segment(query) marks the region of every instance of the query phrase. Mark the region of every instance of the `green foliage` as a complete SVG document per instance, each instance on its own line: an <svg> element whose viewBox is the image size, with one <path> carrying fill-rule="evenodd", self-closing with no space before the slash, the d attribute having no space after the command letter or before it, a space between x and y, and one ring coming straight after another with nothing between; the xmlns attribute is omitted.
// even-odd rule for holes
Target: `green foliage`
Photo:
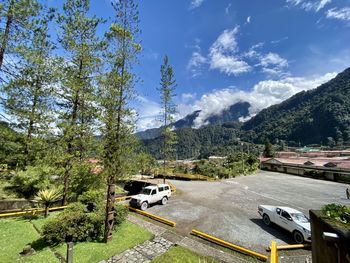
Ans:
<svg viewBox="0 0 350 263"><path fill-rule="evenodd" d="M105 185L104 183L105 179L102 173L94 172L94 164L77 162L73 164L71 171L70 186L69 193L75 197L76 197L87 191L95 189L101 189Z"/></svg>
<svg viewBox="0 0 350 263"><path fill-rule="evenodd" d="M275 105L263 110L250 120L243 124L242 130L250 133L250 138L256 142L262 142L267 138L273 142L277 139L285 140L291 146L298 146L299 142L303 144L310 144L315 143L327 145L327 138L331 136L332 140L330 146L334 146L335 144L342 145L344 141L348 141L348 136L347 132L350 126L350 122L348 117L350 113L350 67L335 78L313 90L303 91L279 104ZM246 140L247 134L242 137Z"/></svg>
<svg viewBox="0 0 350 263"><path fill-rule="evenodd" d="M65 241L67 237L71 237L74 242L85 241L91 239L97 239L101 237L103 230L104 217L102 213L94 212L88 212L86 206L82 204L78 203L74 203L62 213L56 217L48 220L45 224L42 229L42 233L43 237L47 243L51 245L56 245Z"/></svg>
<svg viewBox="0 0 350 263"><path fill-rule="evenodd" d="M265 142L265 147L263 152L263 156L266 157L273 157L274 155L273 147L269 140L267 139Z"/></svg>
<svg viewBox="0 0 350 263"><path fill-rule="evenodd" d="M345 224L349 224L350 226L350 207L348 206L338 204L332 203L334 204L329 204L324 206L322 209L323 214L329 217Z"/></svg>
<svg viewBox="0 0 350 263"><path fill-rule="evenodd" d="M102 207L104 204L105 197L105 193L102 189L100 190L96 190L90 189L79 196L78 201L87 206L91 206L94 208L98 207Z"/></svg>
<svg viewBox="0 0 350 263"><path fill-rule="evenodd" d="M229 178L237 176L241 174L248 174L255 171L258 167L259 163L258 159L252 155L237 153L239 154L232 154L225 159L227 160L214 161L202 160L196 163L196 165L193 171L195 173L215 178L215 177L222 178Z"/></svg>
<svg viewBox="0 0 350 263"><path fill-rule="evenodd" d="M115 206L114 219L114 227L117 227L121 225L127 218L128 214L128 210L124 205L120 204L116 204Z"/></svg>
<svg viewBox="0 0 350 263"><path fill-rule="evenodd" d="M56 217L48 220L42 228L42 235L46 242L51 245L56 245L65 242L67 237L72 237L74 242L94 240L100 240L103 236L105 215L104 214L104 204L98 206L95 210L91 211L88 209L88 205L81 203L74 203ZM117 205L115 208L115 218L114 227L117 228L124 222L127 216L127 209L121 205ZM82 202L89 202L91 197L96 196L96 193L91 192L82 198Z"/></svg>
<svg viewBox="0 0 350 263"><path fill-rule="evenodd" d="M161 152L164 163L172 158L174 159L174 153L176 150L174 146L177 142L177 138L175 133L171 124L174 119L174 115L176 112L176 106L173 101L173 99L176 95L174 94L177 85L175 80L172 66L168 62L168 56L165 56L163 64L160 69L161 77L160 87L157 89L160 93L161 103L161 119L163 127L160 138L162 142Z"/></svg>
<svg viewBox="0 0 350 263"><path fill-rule="evenodd" d="M50 189L40 190L37 194L35 198L44 204L45 206L49 206L52 203L59 200L61 196L61 192L60 189L54 188Z"/></svg>
<svg viewBox="0 0 350 263"><path fill-rule="evenodd" d="M16 172L11 181L11 189L19 195L25 198L30 198L34 196L39 190L44 189L48 187L52 181L53 176L56 175L56 171L53 167L45 165L41 165L39 166L30 166L25 170Z"/></svg>

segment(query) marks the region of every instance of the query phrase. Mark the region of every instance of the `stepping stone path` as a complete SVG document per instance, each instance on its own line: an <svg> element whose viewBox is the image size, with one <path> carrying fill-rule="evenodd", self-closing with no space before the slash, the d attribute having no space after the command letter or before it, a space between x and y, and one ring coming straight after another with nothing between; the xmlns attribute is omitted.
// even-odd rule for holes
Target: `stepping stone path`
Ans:
<svg viewBox="0 0 350 263"><path fill-rule="evenodd" d="M122 254L114 256L107 260L100 261L99 263L130 263L134 262L141 263L151 262L152 259L166 252L170 247L175 244L162 237L158 236L152 240L148 240L143 243L125 251Z"/></svg>

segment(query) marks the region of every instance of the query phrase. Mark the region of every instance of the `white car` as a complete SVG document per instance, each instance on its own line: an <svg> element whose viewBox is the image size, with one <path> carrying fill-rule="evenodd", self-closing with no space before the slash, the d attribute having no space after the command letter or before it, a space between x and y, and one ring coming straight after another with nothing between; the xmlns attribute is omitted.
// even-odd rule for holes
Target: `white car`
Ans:
<svg viewBox="0 0 350 263"><path fill-rule="evenodd" d="M156 185L151 185L143 188L140 194L133 196L131 200L130 201L130 205L134 207L141 208L141 210L146 210L150 204L153 204L159 202L163 205L165 205L170 197L171 195L171 190L169 185L167 184L160 184Z"/></svg>
<svg viewBox="0 0 350 263"><path fill-rule="evenodd" d="M292 233L294 241L300 245L306 241L311 242L311 229L309 219L301 212L295 209L288 207L279 207L267 205L259 205L258 210L259 214L263 217L263 222L267 225L274 223L279 226L287 230Z"/></svg>

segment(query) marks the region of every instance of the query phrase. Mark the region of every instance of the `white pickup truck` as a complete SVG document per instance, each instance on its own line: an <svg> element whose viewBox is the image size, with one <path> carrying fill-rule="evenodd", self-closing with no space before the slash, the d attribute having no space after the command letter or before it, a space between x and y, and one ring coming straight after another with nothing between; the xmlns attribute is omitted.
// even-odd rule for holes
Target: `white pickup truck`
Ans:
<svg viewBox="0 0 350 263"><path fill-rule="evenodd" d="M170 197L171 195L171 190L169 185L167 184L159 184L155 185L151 185L143 188L140 194L133 196L131 200L130 201L130 205L134 207L141 208L141 210L146 210L150 204L153 204L159 202L163 205L165 205Z"/></svg>
<svg viewBox="0 0 350 263"><path fill-rule="evenodd" d="M292 208L286 207L279 207L267 205L259 205L258 210L259 214L263 217L263 222L267 225L274 223L279 226L287 230L292 233L294 241L300 245L306 241L311 242L311 232L309 220L303 213L299 211Z"/></svg>

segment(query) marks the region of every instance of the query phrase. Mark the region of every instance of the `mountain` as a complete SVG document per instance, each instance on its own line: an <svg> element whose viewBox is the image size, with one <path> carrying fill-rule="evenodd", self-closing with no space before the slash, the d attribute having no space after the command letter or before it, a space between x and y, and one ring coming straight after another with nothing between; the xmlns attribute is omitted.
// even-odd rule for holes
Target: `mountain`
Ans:
<svg viewBox="0 0 350 263"><path fill-rule="evenodd" d="M296 144L327 144L331 145L336 144L341 145L345 141L350 142L350 67L331 80L315 89L298 93L280 104L274 105L261 111L254 117L243 124L242 129L246 136L246 139L258 142L262 142L267 138L274 142L278 140L284 140Z"/></svg>
<svg viewBox="0 0 350 263"><path fill-rule="evenodd" d="M229 122L217 125L208 125L199 129L185 128L177 129L178 143L176 147L178 159L191 158L198 158L205 157L209 155L225 155L233 151L240 151L240 141L244 141L246 148L247 142L254 143L263 143L267 138L274 143L284 141L290 146L295 146L313 144L320 144L332 146L350 145L350 67L331 80L315 89L307 91L303 91L295 95L279 104L274 105L261 111L255 116L245 123L233 122ZM146 150L157 158L161 158L160 154L161 142L159 139L142 140ZM250 152L259 152L258 146L250 144ZM184 123L191 123L191 121L198 112L188 117Z"/></svg>
<svg viewBox="0 0 350 263"><path fill-rule="evenodd" d="M204 119L204 123L209 123L206 125L211 125L220 124L228 122L232 122L239 121L240 118L249 116L249 108L251 105L247 102L238 102L228 107L230 108L223 110L220 114L212 115ZM176 130L184 128L190 128L195 126L195 122L196 118L201 114L201 110L197 110L172 124ZM138 132L137 135L140 139L145 140L153 139L159 137L162 128L152 128L154 129L149 129L145 131Z"/></svg>

